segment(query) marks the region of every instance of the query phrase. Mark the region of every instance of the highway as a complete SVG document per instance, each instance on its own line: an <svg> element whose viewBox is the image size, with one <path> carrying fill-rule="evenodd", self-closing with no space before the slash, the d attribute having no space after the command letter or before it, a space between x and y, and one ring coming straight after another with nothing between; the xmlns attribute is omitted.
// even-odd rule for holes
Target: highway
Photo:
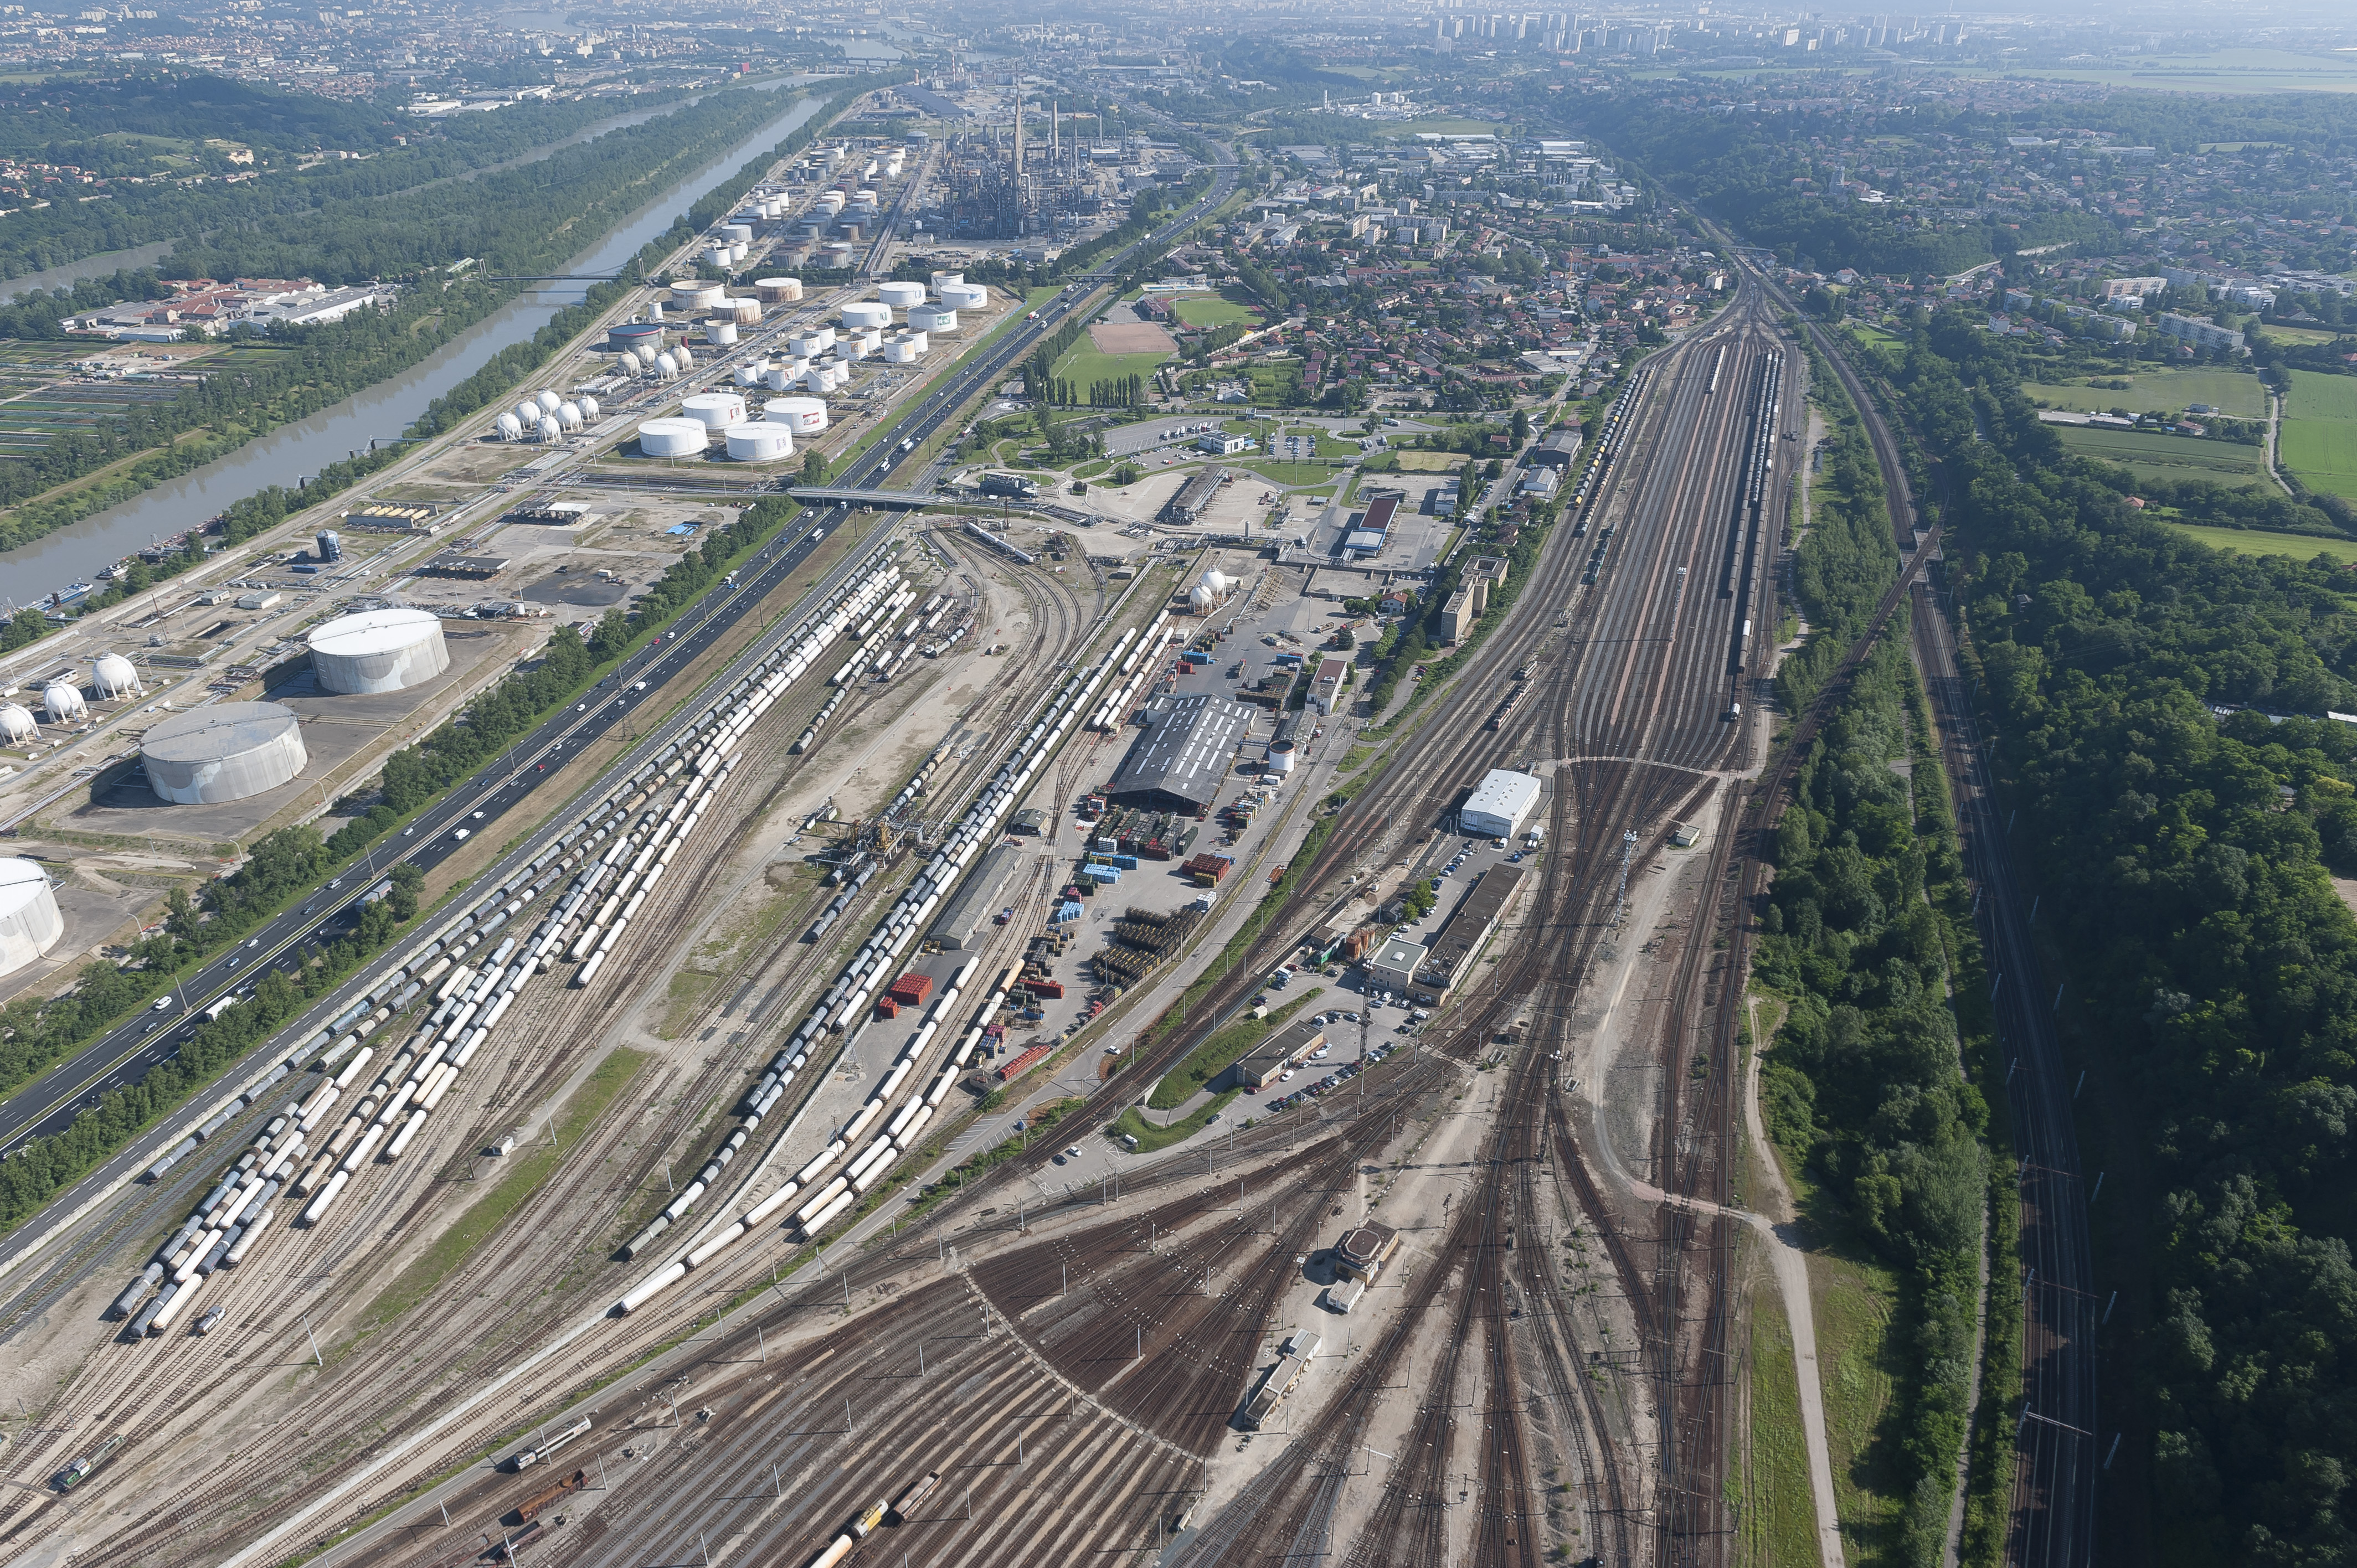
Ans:
<svg viewBox="0 0 2357 1568"><path fill-rule="evenodd" d="M557 714L447 795L388 845L338 879L340 886L278 916L176 988L168 1019L146 1010L0 1101L0 1156L64 1127L113 1088L135 1081L174 1055L193 1032L198 1013L224 998L246 995L264 972L299 969L307 949L342 934L357 918L359 901L393 864L404 861L430 871L478 832L495 832L509 814L533 799L555 761L630 720L642 683L651 694L712 646L849 516L849 507L839 504L805 515L740 567L736 583L710 589L659 639L629 658L575 707ZM844 487L871 489L898 464L905 446L922 444L1014 366L1073 311L1088 308L1098 287L1142 251L1161 246L1232 193L1236 176L1232 165L1219 169L1211 191L1146 237L1111 255L978 355L961 362L920 401L908 404L837 478ZM389 961L382 958L221 1078L225 1084L240 1083L368 990ZM133 1151L81 1185L119 1178L124 1158L142 1164L202 1118L184 1116L140 1139ZM0 1273L45 1240L55 1219L45 1214L0 1244Z"/></svg>

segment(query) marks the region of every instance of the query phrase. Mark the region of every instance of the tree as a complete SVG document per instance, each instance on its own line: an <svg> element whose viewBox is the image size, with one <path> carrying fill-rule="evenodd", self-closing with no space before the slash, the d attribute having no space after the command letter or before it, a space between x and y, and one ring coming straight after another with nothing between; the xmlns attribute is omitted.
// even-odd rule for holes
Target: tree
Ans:
<svg viewBox="0 0 2357 1568"><path fill-rule="evenodd" d="M828 463L823 454L814 449L806 452L802 469L803 482L810 485L819 485L823 483L828 474Z"/></svg>
<svg viewBox="0 0 2357 1568"><path fill-rule="evenodd" d="M1526 444L1530 438L1531 422L1528 411L1518 408L1512 413L1511 430L1512 440L1517 448Z"/></svg>
<svg viewBox="0 0 2357 1568"><path fill-rule="evenodd" d="M1114 469L1111 477L1115 486L1124 488L1135 484L1141 477L1141 472L1135 463L1124 461Z"/></svg>

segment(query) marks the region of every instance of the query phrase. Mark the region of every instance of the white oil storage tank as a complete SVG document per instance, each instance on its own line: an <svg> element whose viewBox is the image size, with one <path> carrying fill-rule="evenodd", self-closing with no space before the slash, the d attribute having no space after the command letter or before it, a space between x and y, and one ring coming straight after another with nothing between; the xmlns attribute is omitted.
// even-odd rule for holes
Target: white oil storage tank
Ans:
<svg viewBox="0 0 2357 1568"><path fill-rule="evenodd" d="M806 436L824 431L828 424L828 411L823 400L808 396L791 396L769 400L765 407L764 415L766 421L784 424L794 435Z"/></svg>
<svg viewBox="0 0 2357 1568"><path fill-rule="evenodd" d="M739 387L749 388L761 384L766 368L764 364L749 363L737 366L733 372L733 382Z"/></svg>
<svg viewBox="0 0 2357 1568"><path fill-rule="evenodd" d="M539 413L553 414L558 411L562 401L553 391L544 391L537 394L534 400Z"/></svg>
<svg viewBox="0 0 2357 1568"><path fill-rule="evenodd" d="M683 310L707 309L719 304L725 296L725 289L720 283L699 280L677 280L671 285L673 303Z"/></svg>
<svg viewBox="0 0 2357 1568"><path fill-rule="evenodd" d="M38 733L38 725L29 710L15 703L0 703L0 744L18 744L32 739Z"/></svg>
<svg viewBox="0 0 2357 1568"><path fill-rule="evenodd" d="M414 687L447 671L449 661L439 617L414 607L394 607L350 614L328 621L313 631L307 639L315 681L321 690L337 694L376 694Z"/></svg>
<svg viewBox="0 0 2357 1568"><path fill-rule="evenodd" d="M64 929L62 917L46 872L37 863L18 856L0 860L0 974L11 973L38 961L61 939Z"/></svg>
<svg viewBox="0 0 2357 1568"><path fill-rule="evenodd" d="M756 280L755 285L759 302L772 304L797 303L802 298L802 286L800 279L788 276L774 276Z"/></svg>
<svg viewBox="0 0 2357 1568"><path fill-rule="evenodd" d="M929 332L952 332L957 329L958 320L955 309L944 306L914 308L908 313L908 325L912 329Z"/></svg>
<svg viewBox="0 0 2357 1568"><path fill-rule="evenodd" d="M523 426L513 411L506 411L500 415L495 427L497 437L503 441L513 441L521 438Z"/></svg>
<svg viewBox="0 0 2357 1568"><path fill-rule="evenodd" d="M878 285L877 291L880 303L894 308L903 309L926 303L926 285L913 282L887 282Z"/></svg>
<svg viewBox="0 0 2357 1568"><path fill-rule="evenodd" d="M281 704L264 702L232 702L176 714L149 729L141 747L150 788L158 797L175 803L220 803L249 798L292 781L307 761L296 713Z"/></svg>
<svg viewBox="0 0 2357 1568"><path fill-rule="evenodd" d="M765 422L734 424L723 433L727 457L734 460L759 462L779 461L791 456L793 451L791 434L785 424Z"/></svg>
<svg viewBox="0 0 2357 1568"><path fill-rule="evenodd" d="M128 694L144 694L144 688L131 661L121 654L109 652L101 656L92 664L92 691L100 699L114 699Z"/></svg>
<svg viewBox="0 0 2357 1568"><path fill-rule="evenodd" d="M855 302L846 304L842 308L841 315L844 327L854 329L877 328L891 325L892 310L890 306L878 302Z"/></svg>
<svg viewBox="0 0 2357 1568"><path fill-rule="evenodd" d="M560 425L568 430L579 428L583 424L583 411L577 403L568 401L560 404L554 414Z"/></svg>
<svg viewBox="0 0 2357 1568"><path fill-rule="evenodd" d="M888 363L902 364L914 362L920 355L907 337L897 337L884 342L881 347L883 359Z"/></svg>
<svg viewBox="0 0 2357 1568"><path fill-rule="evenodd" d="M44 688L42 703L49 723L57 724L85 716L87 710L82 694L79 688L68 681L60 679L50 682Z"/></svg>
<svg viewBox="0 0 2357 1568"><path fill-rule="evenodd" d="M511 412L519 423L520 430L529 430L535 426L542 412L535 401L520 401Z"/></svg>
<svg viewBox="0 0 2357 1568"><path fill-rule="evenodd" d="M942 306L953 309L981 310L987 306L988 299L987 289L979 285L953 284L943 285L939 292L939 301Z"/></svg>
<svg viewBox="0 0 2357 1568"><path fill-rule="evenodd" d="M707 445L709 428L699 420L689 418L658 418L645 421L639 425L638 434L641 453L648 457L676 457L700 456Z"/></svg>
<svg viewBox="0 0 2357 1568"><path fill-rule="evenodd" d="M673 350L677 366L683 370L692 368L695 362L694 356L687 344L682 343Z"/></svg>
<svg viewBox="0 0 2357 1568"><path fill-rule="evenodd" d="M602 410L600 403L595 397L584 395L577 402L585 423L594 423L601 417Z"/></svg>
<svg viewBox="0 0 2357 1568"><path fill-rule="evenodd" d="M735 345L738 339L738 326L734 322L715 321L705 324L706 341L716 347L726 347Z"/></svg>
<svg viewBox="0 0 2357 1568"><path fill-rule="evenodd" d="M552 413L540 417L536 431L538 440L543 443L553 443L562 439L563 428L557 417Z"/></svg>
<svg viewBox="0 0 2357 1568"><path fill-rule="evenodd" d="M938 296L939 290L947 285L963 285L965 280L962 271L935 271L931 275L931 283Z"/></svg>
<svg viewBox="0 0 2357 1568"><path fill-rule="evenodd" d="M682 418L694 420L709 430L720 430L747 422L748 413L745 399L737 392L714 392L692 395L683 400L681 411Z"/></svg>
<svg viewBox="0 0 2357 1568"><path fill-rule="evenodd" d="M660 379L671 379L679 373L680 362L676 356L678 350L668 350L657 356L654 365L655 375Z"/></svg>

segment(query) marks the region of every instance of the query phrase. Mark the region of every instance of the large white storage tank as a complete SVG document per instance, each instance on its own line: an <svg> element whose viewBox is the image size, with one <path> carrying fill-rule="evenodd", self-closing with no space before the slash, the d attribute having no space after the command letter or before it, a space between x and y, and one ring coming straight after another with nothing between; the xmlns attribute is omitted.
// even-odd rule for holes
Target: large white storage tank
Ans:
<svg viewBox="0 0 2357 1568"><path fill-rule="evenodd" d="M673 304L686 310L707 309L719 304L725 296L725 287L717 282L681 280L671 285Z"/></svg>
<svg viewBox="0 0 2357 1568"><path fill-rule="evenodd" d="M537 439L544 444L556 442L562 438L563 428L555 414L543 415L536 425Z"/></svg>
<svg viewBox="0 0 2357 1568"><path fill-rule="evenodd" d="M911 329L928 332L954 332L958 326L956 310L944 306L920 306L908 312L908 325Z"/></svg>
<svg viewBox="0 0 2357 1568"><path fill-rule="evenodd" d="M688 418L659 418L642 422L637 430L642 455L651 457L678 457L702 455L707 444L709 428L699 420Z"/></svg>
<svg viewBox="0 0 2357 1568"><path fill-rule="evenodd" d="M65 926L47 874L37 863L19 857L0 858L0 974L11 973L38 961L61 939Z"/></svg>
<svg viewBox="0 0 2357 1568"><path fill-rule="evenodd" d="M62 723L87 715L87 708L81 690L70 682L61 679L51 682L44 688L42 701L48 721L53 724Z"/></svg>
<svg viewBox="0 0 2357 1568"><path fill-rule="evenodd" d="M263 701L222 703L173 715L148 731L142 746L150 789L160 798L175 803L221 803L249 798L289 782L298 775L307 761L296 713L282 705Z"/></svg>
<svg viewBox="0 0 2357 1568"><path fill-rule="evenodd" d="M821 398L808 396L791 396L770 400L765 406L764 416L767 421L783 424L795 435L810 435L824 431L828 424L827 407Z"/></svg>
<svg viewBox="0 0 2357 1568"><path fill-rule="evenodd" d="M439 618L425 610L409 607L353 613L327 622L311 633L308 641L315 678L321 690L340 694L371 694L400 691L428 681L447 670L449 660Z"/></svg>
<svg viewBox="0 0 2357 1568"><path fill-rule="evenodd" d="M748 363L737 366L732 375L735 384L740 387L750 388L761 384L767 367L759 363Z"/></svg>
<svg viewBox="0 0 2357 1568"><path fill-rule="evenodd" d="M759 299L761 303L775 304L798 303L802 297L802 286L800 279L788 276L773 276L756 280L755 286Z"/></svg>
<svg viewBox="0 0 2357 1568"><path fill-rule="evenodd" d="M965 280L962 271L935 271L931 275L931 283L937 295L942 288L948 285L963 285Z"/></svg>
<svg viewBox="0 0 2357 1568"><path fill-rule="evenodd" d="M534 401L539 413L553 414L556 413L562 403L562 399L552 391L544 391L537 394Z"/></svg>
<svg viewBox="0 0 2357 1568"><path fill-rule="evenodd" d="M941 305L952 309L982 310L988 305L987 289L980 285L961 284L946 284L940 289L938 297Z"/></svg>
<svg viewBox="0 0 2357 1568"><path fill-rule="evenodd" d="M925 303L926 289L924 285L913 282L887 282L879 285L877 290L879 301L887 306L902 309Z"/></svg>
<svg viewBox="0 0 2357 1568"><path fill-rule="evenodd" d="M0 744L18 744L34 738L38 734L38 723L27 709L15 703L0 703Z"/></svg>
<svg viewBox="0 0 2357 1568"><path fill-rule="evenodd" d="M841 316L844 327L855 330L883 328L890 325L892 320L892 306L879 302L856 302L846 304L842 307Z"/></svg>
<svg viewBox="0 0 2357 1568"><path fill-rule="evenodd" d="M785 424L766 422L741 424L729 427L724 434L726 454L732 460L762 462L781 460L791 456L793 451L791 434Z"/></svg>
<svg viewBox="0 0 2357 1568"><path fill-rule="evenodd" d="M1467 833L1495 838L1509 838L1522 831L1538 803L1543 787L1536 777L1503 769L1492 769L1482 779L1459 812L1460 828Z"/></svg>
<svg viewBox="0 0 2357 1568"><path fill-rule="evenodd" d="M745 398L735 392L714 392L691 395L683 401L681 414L683 418L695 421L709 430L724 430L732 425L745 423L748 417Z"/></svg>
<svg viewBox="0 0 2357 1568"><path fill-rule="evenodd" d="M144 695L144 688L131 661L121 654L109 652L101 656L94 661L92 671L92 691L102 700L119 698L127 694Z"/></svg>
<svg viewBox="0 0 2357 1568"><path fill-rule="evenodd" d="M678 374L681 367L677 355L683 351L683 345L681 349L668 350L657 356L653 369L658 379L671 379Z"/></svg>
<svg viewBox="0 0 2357 1568"><path fill-rule="evenodd" d="M518 416L511 410L500 413L496 424L496 433L500 440L511 442L522 439L523 427Z"/></svg>

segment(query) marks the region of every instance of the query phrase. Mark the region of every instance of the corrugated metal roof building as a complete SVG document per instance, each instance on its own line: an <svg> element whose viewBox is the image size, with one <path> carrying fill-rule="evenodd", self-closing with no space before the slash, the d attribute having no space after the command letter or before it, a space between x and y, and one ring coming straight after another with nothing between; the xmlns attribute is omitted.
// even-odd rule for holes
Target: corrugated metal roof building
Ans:
<svg viewBox="0 0 2357 1568"><path fill-rule="evenodd" d="M927 938L945 950L960 950L972 941L984 924L996 913L1002 894L1018 863L1023 851L1017 846L1002 843L986 854L965 879L931 926Z"/></svg>
<svg viewBox="0 0 2357 1568"><path fill-rule="evenodd" d="M1206 693L1155 699L1141 715L1145 727L1105 790L1106 798L1114 804L1198 812L1212 805L1235 754L1248 735L1253 711L1240 703Z"/></svg>

